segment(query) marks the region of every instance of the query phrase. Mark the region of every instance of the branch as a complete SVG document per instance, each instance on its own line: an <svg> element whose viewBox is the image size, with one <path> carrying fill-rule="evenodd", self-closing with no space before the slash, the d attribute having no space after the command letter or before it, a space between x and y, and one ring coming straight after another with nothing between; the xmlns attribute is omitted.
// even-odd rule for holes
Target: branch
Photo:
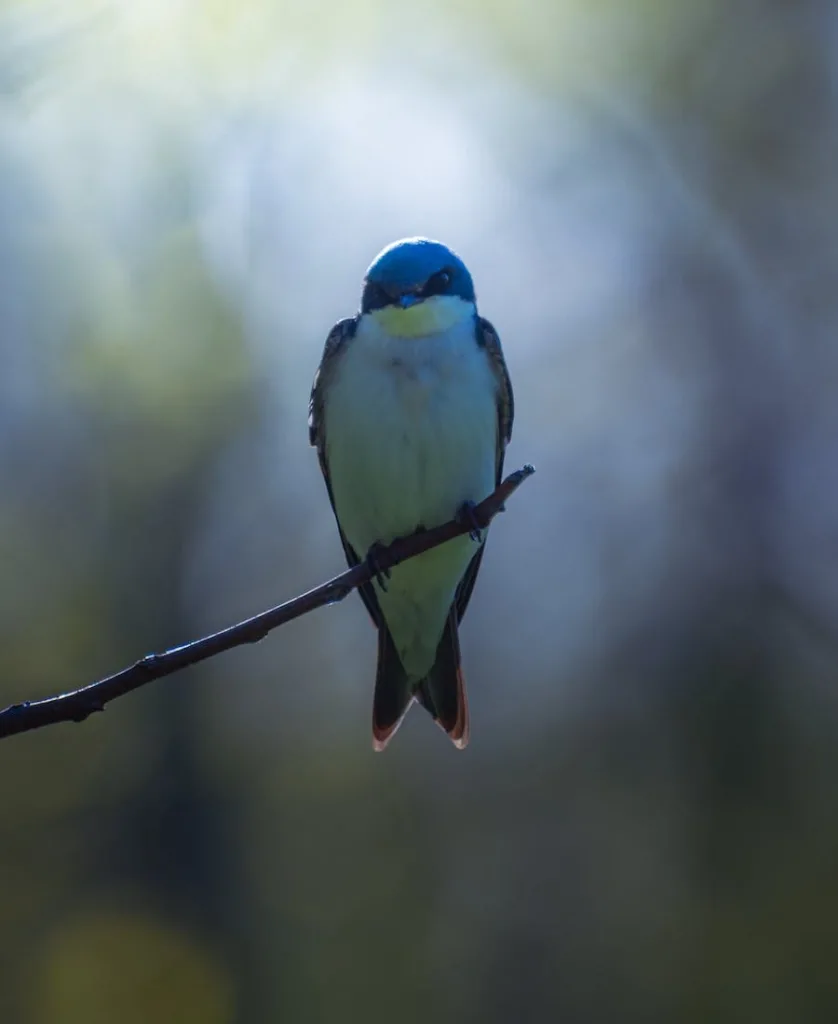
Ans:
<svg viewBox="0 0 838 1024"><path fill-rule="evenodd" d="M10 706L0 712L0 738L66 721L81 722L94 712L103 711L107 703L152 681L169 675L240 645L258 642L274 629L313 610L342 600L356 588L371 581L374 572L365 561L318 587L267 611L209 636L157 654L149 654L126 669L76 690L38 701L28 701ZM471 525L455 519L440 526L401 538L376 551L376 567L382 572L457 537L470 533ZM484 528L504 506L504 502L535 469L527 465L508 476L493 493L474 508L476 523Z"/></svg>

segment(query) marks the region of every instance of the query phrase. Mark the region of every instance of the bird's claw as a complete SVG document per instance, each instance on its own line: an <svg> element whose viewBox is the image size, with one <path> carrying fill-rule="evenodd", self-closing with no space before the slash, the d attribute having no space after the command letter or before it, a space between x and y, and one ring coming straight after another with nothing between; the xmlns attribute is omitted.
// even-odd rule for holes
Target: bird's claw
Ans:
<svg viewBox="0 0 838 1024"><path fill-rule="evenodd" d="M469 528L469 536L473 542L481 542L483 526L479 521L475 512L476 506L473 501L467 500L458 509L456 516L457 521L463 525Z"/></svg>
<svg viewBox="0 0 838 1024"><path fill-rule="evenodd" d="M387 582L391 576L391 571L387 568L382 568L380 561L380 556L386 547L378 541L372 545L367 554L365 561L373 577L382 591L387 593L388 587Z"/></svg>

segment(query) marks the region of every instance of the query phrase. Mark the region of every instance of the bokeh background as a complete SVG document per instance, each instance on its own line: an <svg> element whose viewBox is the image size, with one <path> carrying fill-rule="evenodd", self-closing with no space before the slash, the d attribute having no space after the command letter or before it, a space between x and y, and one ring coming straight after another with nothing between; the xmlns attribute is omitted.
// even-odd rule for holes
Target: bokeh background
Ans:
<svg viewBox="0 0 838 1024"><path fill-rule="evenodd" d="M392 238L420 232L454 245L474 271L482 310L500 330L517 394L517 421L507 464L539 468L496 523L463 633L474 739L462 755L417 711L382 757L369 748L375 637L357 597L289 625L267 639L123 698L94 720L15 737L0 745L0 1020L14 1024L245 1024L268 1021L834 1022L838 1011L838 6L825 0L551 0L447 0L323 0L32 0L0 9L0 702L49 695L264 609L340 571L342 554L306 427L308 391L328 328L356 308L364 267Z"/></svg>

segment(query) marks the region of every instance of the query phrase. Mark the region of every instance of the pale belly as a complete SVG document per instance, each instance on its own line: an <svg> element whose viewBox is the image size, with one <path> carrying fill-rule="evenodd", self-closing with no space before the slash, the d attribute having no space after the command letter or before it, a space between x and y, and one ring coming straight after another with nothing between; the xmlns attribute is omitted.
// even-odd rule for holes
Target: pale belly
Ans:
<svg viewBox="0 0 838 1024"><path fill-rule="evenodd" d="M325 412L328 463L337 514L346 538L361 559L375 542L386 543L422 527L429 528L451 519L465 500L479 502L495 488L497 416L494 381L485 354L465 337L399 339L384 348L379 338L365 350L363 338L356 337L329 389ZM479 546L466 535L394 568L387 592L376 589L380 605L408 675L419 680L430 668L457 586Z"/></svg>

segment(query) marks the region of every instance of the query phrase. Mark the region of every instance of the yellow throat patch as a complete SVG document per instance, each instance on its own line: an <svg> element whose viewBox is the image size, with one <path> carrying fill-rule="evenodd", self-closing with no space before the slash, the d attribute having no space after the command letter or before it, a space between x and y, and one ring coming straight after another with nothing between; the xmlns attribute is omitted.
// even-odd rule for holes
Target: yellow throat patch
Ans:
<svg viewBox="0 0 838 1024"><path fill-rule="evenodd" d="M470 317L474 316L474 305L454 296L434 296L406 309L389 306L373 311L370 315L388 335L400 337L417 337L446 331Z"/></svg>

